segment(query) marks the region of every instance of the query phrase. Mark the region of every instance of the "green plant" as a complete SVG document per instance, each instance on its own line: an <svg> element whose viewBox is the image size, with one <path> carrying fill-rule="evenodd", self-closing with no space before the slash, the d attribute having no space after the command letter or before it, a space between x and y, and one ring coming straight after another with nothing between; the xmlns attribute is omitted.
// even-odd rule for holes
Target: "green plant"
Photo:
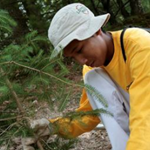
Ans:
<svg viewBox="0 0 150 150"><path fill-rule="evenodd" d="M52 48L46 37L39 35L37 31L33 31L23 36L20 44L16 44L15 39L12 43L1 48L0 53L0 138L0 145L5 145L8 149L14 145L13 139L17 137L22 137L22 138L35 136L34 132L30 129L29 125L29 121L35 118L40 109L43 109L39 106L36 112L37 107L33 104L35 100L41 103L46 103L49 109L53 109L54 105L58 104L57 105L59 111L62 111L65 107L70 97L71 93L70 89L74 86L81 88L85 88L90 91L91 94L96 96L106 107L107 105L101 95L97 93L97 91L90 86L76 83L74 83L66 77L69 73L69 71L60 58L53 60L49 60ZM12 29L11 27L16 25L15 21L4 11L0 11L0 16L4 21L0 21L1 32L0 37L4 34L12 34ZM73 144L75 140L71 140L62 145L60 138L56 138L54 143L48 143L43 138L42 145L37 139L36 146L40 149L45 148L45 149L53 145L53 146L60 140L61 144L57 145L57 149L68 150ZM104 110L96 111L87 112L79 113L75 112L69 115L70 118L76 117L84 115L96 115L101 112L103 113L110 114ZM43 46L44 44L49 45L50 51L45 53Z"/></svg>

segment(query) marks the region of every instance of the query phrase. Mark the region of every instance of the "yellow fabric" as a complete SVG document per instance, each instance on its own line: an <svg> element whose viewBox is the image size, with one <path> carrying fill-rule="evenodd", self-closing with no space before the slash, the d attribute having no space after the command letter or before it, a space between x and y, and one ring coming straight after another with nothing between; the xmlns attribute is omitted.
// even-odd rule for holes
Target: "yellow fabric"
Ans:
<svg viewBox="0 0 150 150"><path fill-rule="evenodd" d="M63 137L66 138L74 138L82 134L83 133L90 131L96 127L100 122L99 118L96 116L95 116L88 115L84 116L72 119L72 120L69 118L61 118L51 119L50 121L53 125L55 129L54 133L58 134ZM83 88L82 96L81 96L79 108L76 110L77 112L82 111L88 111L92 110L91 106L87 97L85 90ZM84 66L83 69L83 76L89 71L93 68L86 66Z"/></svg>
<svg viewBox="0 0 150 150"><path fill-rule="evenodd" d="M132 29L128 29L125 33L124 40L124 44L127 60L125 64L124 62L120 46L120 31L118 32L112 32L114 43L115 52L113 57L111 61L108 66L104 67L106 70L115 81L124 89L128 92L129 92L130 98L130 116L129 118L130 136L128 141L126 150L149 150L150 148L150 34L145 31L141 29L131 28Z"/></svg>
<svg viewBox="0 0 150 150"><path fill-rule="evenodd" d="M126 30L124 37L124 44L127 60L125 64L122 54L120 43L120 35L121 31L111 32L113 38L114 44L114 54L112 59L110 63L104 68L113 79L125 90L130 93L130 111L129 124L131 133L128 141L126 150L149 150L150 148L150 90L150 34L140 29L133 28ZM86 123L86 126L80 125L82 124L75 120L66 120L61 117L61 128L59 133L64 136L72 138L77 136L85 132L93 129L100 121L98 117L84 116L81 120ZM86 111L92 109L87 98L85 91L83 89L83 93L80 102L80 106L76 111ZM91 69L93 69L84 65L83 71L83 75ZM63 129L64 127L68 129L67 136L64 132Z"/></svg>

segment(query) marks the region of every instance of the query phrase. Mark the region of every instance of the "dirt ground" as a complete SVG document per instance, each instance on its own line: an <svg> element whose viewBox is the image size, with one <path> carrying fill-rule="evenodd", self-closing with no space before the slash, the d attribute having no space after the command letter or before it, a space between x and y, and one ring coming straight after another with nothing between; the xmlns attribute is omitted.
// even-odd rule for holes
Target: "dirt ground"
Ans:
<svg viewBox="0 0 150 150"><path fill-rule="evenodd" d="M75 147L69 150L111 150L111 145L106 131L104 127L103 129L95 129L90 132L85 133L81 135L77 138L78 140L78 142L73 146ZM71 111L74 111L77 107L78 109L81 92L81 89L75 89L74 94L72 95L74 95L68 103L65 109L62 113L58 113L57 109L55 112L52 113L51 111L50 113L53 117L57 117L62 115L63 114L67 113ZM75 82L79 82L77 81L82 80L82 78L80 74L72 75L74 76L70 76ZM49 114L49 113L45 113L48 114Z"/></svg>
<svg viewBox="0 0 150 150"><path fill-rule="evenodd" d="M90 132L85 133L78 137L78 141L79 140L75 146L76 147L70 150L111 150L111 148L112 148L106 131L105 128L101 129L97 129L99 128L95 129ZM78 109L79 103L79 97L77 100L76 96L68 103L67 107L68 106L65 110L65 112L69 111L66 109L70 108L68 109L72 111L75 110L77 107ZM75 77L74 75L73 80L75 80L77 82L82 79L81 75L79 73L75 75L77 76ZM80 92L77 89L76 93Z"/></svg>
<svg viewBox="0 0 150 150"><path fill-rule="evenodd" d="M69 149L72 150L111 150L111 145L106 131L104 127L103 129L95 129L87 133L85 133L81 135L77 138L77 142L74 144L74 148ZM71 111L75 111L76 108L78 108L81 94L81 89L75 88L72 95L73 95L68 102L66 107L63 112L59 112L57 109L57 106L53 105L56 107L53 111L51 110L46 102L41 102L37 100L33 101L33 105L35 105L35 111L36 115L35 117L36 119L45 118L52 118L59 117ZM81 80L81 75L77 75L79 74L73 76L69 76L76 82L77 82ZM0 150L6 150L5 147L3 149L0 145Z"/></svg>
<svg viewBox="0 0 150 150"><path fill-rule="evenodd" d="M109 139L107 134L105 128L101 129L98 128L86 133L85 133L81 135L77 138L77 142L74 144L74 148L69 149L71 150L111 150L111 147ZM36 118L50 118L50 114L53 117L57 117L62 115L62 113L57 111L55 111L51 112L46 103L43 103L41 104L37 102L37 105L40 106L42 105L43 109L38 111ZM65 114L67 112L75 110L78 106L78 102L74 99L72 99L67 105L67 106L63 113ZM6 150L4 146L3 149L0 145L0 150ZM38 106L37 108L39 108ZM21 150L20 148L19 150Z"/></svg>
<svg viewBox="0 0 150 150"><path fill-rule="evenodd" d="M78 141L79 140L75 146L76 147L70 150L111 150L111 145L106 131L105 128L103 129L95 129L89 132L83 134L78 137ZM71 101L70 104L67 105L71 106L75 106L71 109L75 109L76 106L77 108L78 107L78 103Z"/></svg>
<svg viewBox="0 0 150 150"><path fill-rule="evenodd" d="M94 130L88 133L85 133L79 137L77 138L79 138L79 142L77 144L75 148L71 149L72 150L111 150L111 146L106 132L105 130L100 129L98 130L94 131L96 130Z"/></svg>
<svg viewBox="0 0 150 150"><path fill-rule="evenodd" d="M78 140L76 144L75 142L74 148L70 149L71 150L111 150L111 145L106 131L105 128L101 129L97 128L99 129L95 129L89 132L83 134L78 137L77 140ZM67 106L63 112L64 115L66 112L73 111L77 108L79 104L77 100L73 99L67 104ZM49 117L48 114L50 114L54 117L55 116L57 117L62 115L62 113L58 113L58 111L54 111L53 113L48 111L50 110L47 108L44 113L45 113L45 117ZM40 117L39 115L38 118L41 118L43 116L43 112ZM38 115L40 114L39 112Z"/></svg>

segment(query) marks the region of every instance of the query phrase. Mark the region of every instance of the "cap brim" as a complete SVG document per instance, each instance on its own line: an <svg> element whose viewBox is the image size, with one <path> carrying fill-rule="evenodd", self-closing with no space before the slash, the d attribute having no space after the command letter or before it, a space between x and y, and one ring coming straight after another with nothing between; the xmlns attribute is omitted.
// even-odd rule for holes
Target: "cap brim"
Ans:
<svg viewBox="0 0 150 150"><path fill-rule="evenodd" d="M79 28L70 34L65 38L56 46L51 55L50 58L51 59L55 58L63 49L64 48L72 41L76 39L80 41L83 40L84 40L90 37L94 34L102 27L107 23L110 17L110 15L108 12L107 14L94 17L90 20L88 24L86 23L84 24ZM84 31L84 35L83 33Z"/></svg>

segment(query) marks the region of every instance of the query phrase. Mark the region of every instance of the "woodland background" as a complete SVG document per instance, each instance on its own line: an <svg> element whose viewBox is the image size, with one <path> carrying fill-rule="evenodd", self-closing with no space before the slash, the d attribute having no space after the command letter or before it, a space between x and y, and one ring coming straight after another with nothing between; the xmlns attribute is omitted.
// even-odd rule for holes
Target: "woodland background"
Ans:
<svg viewBox="0 0 150 150"><path fill-rule="evenodd" d="M0 149L5 146L5 149L17 149L18 143L12 140L18 137L24 138L34 135L33 131L28 127L28 120L43 117L48 118L52 118L56 116L56 112L63 112L67 106L70 100L74 100L78 102L80 97L82 86L83 88L82 80L77 76L81 76L81 68L76 63L69 59L56 58L55 60L49 60L53 48L47 37L47 33L49 25L54 15L59 9L68 4L76 2L83 3L93 11L95 15L98 15L109 12L111 16L109 23L105 28L107 30L116 30L124 28L126 26L130 25L150 28L150 0L10 0L0 0ZM54 137L52 141L47 142L46 140L38 141L32 146L36 149L42 149L40 145L46 149L66 150L73 146L75 141L69 140L65 142L58 137Z"/></svg>

